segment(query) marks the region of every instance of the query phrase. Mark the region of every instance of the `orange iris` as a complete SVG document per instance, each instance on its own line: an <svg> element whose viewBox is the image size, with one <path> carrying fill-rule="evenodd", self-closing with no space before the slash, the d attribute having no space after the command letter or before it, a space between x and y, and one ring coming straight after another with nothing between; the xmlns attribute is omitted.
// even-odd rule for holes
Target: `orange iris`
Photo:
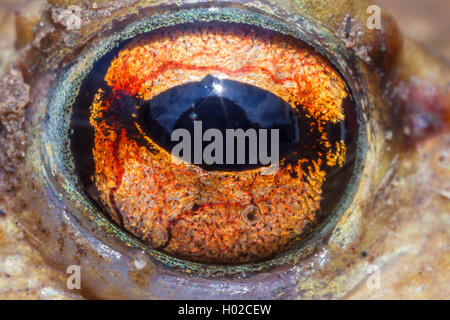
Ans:
<svg viewBox="0 0 450 320"><path fill-rule="evenodd" d="M346 142L342 139L330 139L327 127L345 120L344 101L348 96L348 88L343 80L325 59L304 43L290 37L244 25L218 24L201 24L173 27L137 37L121 48L109 66L105 78L107 88L98 88L90 109L90 122L95 131L93 154L94 166L93 181L98 192L100 201L110 216L126 230L150 245L172 255L189 260L210 263L237 264L266 259L289 248L310 233L322 217L321 202L327 170L342 167L346 159ZM279 171L273 175L264 175L261 168L237 172L231 171L207 171L193 164L172 162L170 153L146 135L138 121L131 120L131 126L120 125L120 117L110 117L112 105L123 95L148 100L171 88L202 79L209 75L222 79L233 80L267 90L290 104L295 112L310 124L309 131L317 137L314 144L307 146L308 156L297 152L294 161L281 159Z"/></svg>

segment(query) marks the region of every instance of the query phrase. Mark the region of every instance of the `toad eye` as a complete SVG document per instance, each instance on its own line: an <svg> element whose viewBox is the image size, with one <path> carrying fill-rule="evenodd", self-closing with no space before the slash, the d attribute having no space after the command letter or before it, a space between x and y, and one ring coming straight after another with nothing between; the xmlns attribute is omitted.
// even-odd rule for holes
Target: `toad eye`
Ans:
<svg viewBox="0 0 450 320"><path fill-rule="evenodd" d="M124 230L155 249L178 258L204 263L237 264L266 260L294 247L313 234L338 205L353 174L358 126L354 102L347 84L327 60L304 42L287 35L245 24L209 23L184 24L156 30L137 36L113 49L96 62L84 81L73 106L71 146L77 172L86 192L105 214ZM174 161L175 149L177 154L183 161Z"/></svg>

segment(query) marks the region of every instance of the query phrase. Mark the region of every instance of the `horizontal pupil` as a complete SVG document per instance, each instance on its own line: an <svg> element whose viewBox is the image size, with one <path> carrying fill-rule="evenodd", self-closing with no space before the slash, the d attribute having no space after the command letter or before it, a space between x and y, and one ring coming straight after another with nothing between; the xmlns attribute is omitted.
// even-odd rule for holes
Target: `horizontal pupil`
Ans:
<svg viewBox="0 0 450 320"><path fill-rule="evenodd" d="M180 139L172 139L172 135L181 129L190 136L190 151L180 153L187 162L196 164L206 170L213 171L241 171L260 167L266 165L260 155L272 156L281 159L285 155L290 153L299 141L300 132L296 112L288 103L270 92L254 86L230 80L221 80L211 76L207 76L202 81L189 83L169 89L148 101L141 102L139 120L152 140L160 146L169 152L180 143ZM214 162L204 161L203 156L211 142L219 143L219 147L212 151ZM204 141L204 134L210 129L215 129L215 136ZM243 135L245 143L244 148L239 148L239 141ZM215 140L219 134L219 141Z"/></svg>

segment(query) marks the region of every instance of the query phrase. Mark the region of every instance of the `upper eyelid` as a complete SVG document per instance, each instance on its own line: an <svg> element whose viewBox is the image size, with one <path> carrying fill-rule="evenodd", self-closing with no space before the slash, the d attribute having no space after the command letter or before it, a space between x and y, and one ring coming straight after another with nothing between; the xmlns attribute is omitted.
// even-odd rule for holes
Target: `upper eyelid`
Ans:
<svg viewBox="0 0 450 320"><path fill-rule="evenodd" d="M78 50L72 46L87 46L97 38L107 36L134 20L138 20L146 15L151 14L153 10L164 12L175 11L205 6L218 11L230 8L236 8L240 10L248 10L279 19L285 19L294 24L304 24L302 20L312 19L331 31L334 37L339 38L339 30L348 25L341 15L339 8L328 4L321 6L307 6L300 2L294 6L289 5L276 1L268 1L262 6L257 0L245 4L238 0L231 0L220 2L204 4L200 2L179 3L178 1L169 1L162 4L152 4L147 6L139 2L133 5L121 7L107 12L105 6L89 4L85 6L75 2L75 6L80 8L76 13L80 12L81 22L80 30L73 30L60 22L57 17L68 8L56 1L48 7L34 4L19 10L17 14L16 25L19 42L19 48L29 47L31 43L40 50L49 50L49 46L56 46L72 54L76 54ZM364 27L364 23L367 18L366 6L362 5L349 6L346 10L347 14L352 17L351 27L355 25L362 25L364 36L358 38L352 46L358 56L358 50L364 48L370 48L363 60L378 64L383 68L387 68L391 66L401 46L401 35L395 22L382 8L382 30L372 30ZM341 42L347 43L348 39L340 37ZM35 10L35 15L29 15L29 10ZM380 60L380 53L383 53L383 61ZM55 32L56 29L66 29L61 31ZM367 0L367 6L373 4ZM31 25L35 31L30 32ZM39 38L38 43L34 37Z"/></svg>

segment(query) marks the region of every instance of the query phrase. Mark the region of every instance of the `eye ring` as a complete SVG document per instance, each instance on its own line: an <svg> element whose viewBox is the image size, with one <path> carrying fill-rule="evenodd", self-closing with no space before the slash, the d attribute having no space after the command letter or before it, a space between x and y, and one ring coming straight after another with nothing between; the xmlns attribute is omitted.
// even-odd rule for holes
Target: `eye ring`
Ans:
<svg viewBox="0 0 450 320"><path fill-rule="evenodd" d="M113 236L118 237L127 247L146 251L155 261L156 265L163 265L180 274L191 274L210 277L235 277L246 276L276 267L289 268L308 255L330 231L348 207L352 200L357 188L366 152L366 124L362 110L367 104L365 84L354 80L362 79L357 62L350 50L342 45L333 41L334 37L326 31L319 28L314 29L311 22L303 17L299 17L300 23L305 29L290 26L273 18L246 10L238 9L222 8L219 15L208 9L197 8L190 10L184 10L174 13L161 14L144 19L129 26L119 36L115 35L101 43L101 50L87 50L81 59L63 75L48 108L45 132L43 137L41 155L51 189L65 202L65 206L73 218L80 222L79 226L88 230L94 228L105 238ZM83 78L98 58L122 41L154 28L166 26L171 23L176 24L190 19L196 22L203 21L237 22L246 23L283 33L299 39L311 45L329 60L347 82L356 106L359 129L359 139L354 174L344 197L336 211L324 222L320 228L301 244L301 248L294 248L270 261L239 266L222 266L218 267L183 261L147 248L137 241L110 224L86 198L75 181L77 180L73 173L73 164L70 160L70 152L62 137L67 137L70 115L67 109L73 104L74 98L72 93L77 91Z"/></svg>

